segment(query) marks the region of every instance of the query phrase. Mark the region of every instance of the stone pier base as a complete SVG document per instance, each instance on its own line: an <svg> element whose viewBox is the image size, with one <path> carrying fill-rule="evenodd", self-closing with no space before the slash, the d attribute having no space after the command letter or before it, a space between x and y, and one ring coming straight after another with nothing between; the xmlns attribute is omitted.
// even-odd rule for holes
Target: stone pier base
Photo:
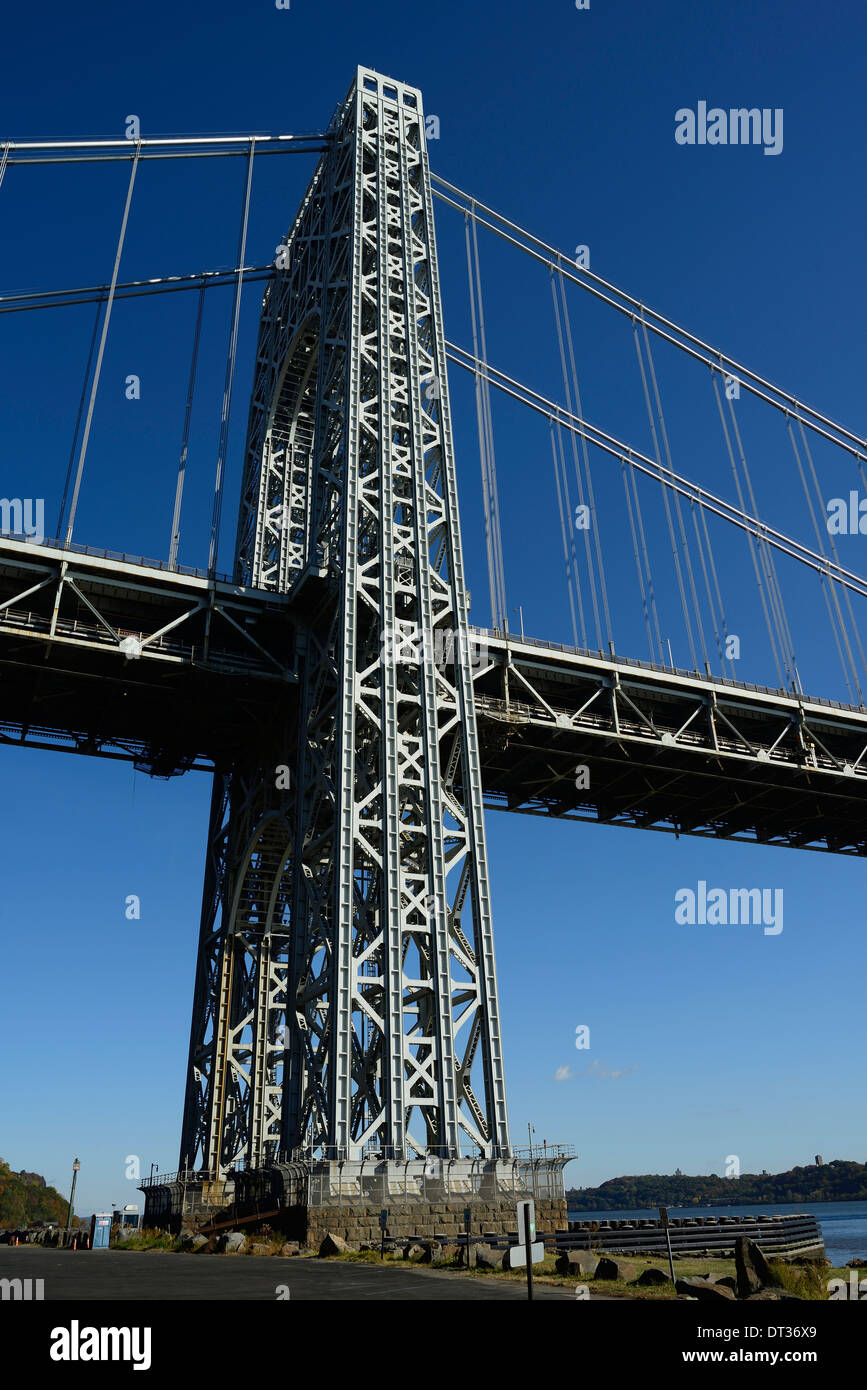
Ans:
<svg viewBox="0 0 867 1390"><path fill-rule="evenodd" d="M326 1234L338 1235L356 1246L364 1242L377 1242L381 1239L380 1207L344 1205L328 1207L293 1208L296 1234L291 1237L317 1249ZM400 1241L413 1237L428 1240L439 1238L445 1243L455 1242L464 1231L464 1208L444 1203L418 1203L387 1208L386 1237ZM516 1203L477 1203L470 1206L470 1238L483 1237L487 1234L517 1237ZM564 1202L536 1202L536 1228L539 1235L565 1228L566 1206Z"/></svg>
<svg viewBox="0 0 867 1390"><path fill-rule="evenodd" d="M230 1174L220 1182L198 1174L172 1175L168 1181L145 1184L145 1225L174 1230L208 1227L252 1229L262 1222L309 1247L318 1248L326 1234L338 1235L354 1245L381 1240L381 1211L386 1211L386 1236L395 1241L409 1238L454 1240L465 1231L465 1215L468 1211L471 1237L517 1235L517 1202L530 1197L535 1203L537 1233L542 1234L565 1229L567 1220L563 1171L567 1158L535 1158L531 1161L515 1159L313 1160L295 1160Z"/></svg>

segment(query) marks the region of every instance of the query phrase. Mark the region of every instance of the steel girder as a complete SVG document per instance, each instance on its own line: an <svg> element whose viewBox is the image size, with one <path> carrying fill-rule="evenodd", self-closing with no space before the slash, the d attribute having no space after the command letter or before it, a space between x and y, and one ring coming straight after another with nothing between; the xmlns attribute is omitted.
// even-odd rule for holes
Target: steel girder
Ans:
<svg viewBox="0 0 867 1390"><path fill-rule="evenodd" d="M361 68L329 131L329 145L280 253L279 274L264 297L239 518L236 580L289 595L294 613L302 615L292 783L275 812L272 768L242 769L215 788L181 1163L221 1173L241 1158L251 1167L273 1159L277 1147L323 1158L357 1159L373 1152L404 1161L427 1152L455 1158L470 1148L489 1158L510 1154L483 820L482 780L475 717L442 318L421 93ZM238 904L255 861L258 913L243 915ZM274 853L251 851L269 822Z"/></svg>
<svg viewBox="0 0 867 1390"><path fill-rule="evenodd" d="M864 811L867 800L867 711L798 696L600 656L485 632L483 646L488 660L476 672L476 712L480 729L487 804L492 807L721 838L752 839L763 843L859 855L867 854Z"/></svg>

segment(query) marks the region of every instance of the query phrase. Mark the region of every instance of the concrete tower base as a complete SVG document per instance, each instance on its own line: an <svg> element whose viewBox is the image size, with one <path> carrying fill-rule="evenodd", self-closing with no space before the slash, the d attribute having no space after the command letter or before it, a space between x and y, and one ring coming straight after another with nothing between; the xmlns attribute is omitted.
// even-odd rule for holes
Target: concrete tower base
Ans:
<svg viewBox="0 0 867 1390"><path fill-rule="evenodd" d="M279 1162L260 1168L232 1173L219 1182L197 1173L175 1174L161 1182L145 1182L145 1226L174 1230L204 1226L253 1226L261 1220L308 1246L317 1247L328 1232L354 1244L381 1239L381 1211L386 1211L386 1232L392 1239L418 1238L453 1240L466 1229L467 1213L471 1236L517 1234L516 1202L531 1197L536 1203L536 1229L541 1233L567 1227L564 1169L568 1156L532 1160L506 1159L323 1160Z"/></svg>

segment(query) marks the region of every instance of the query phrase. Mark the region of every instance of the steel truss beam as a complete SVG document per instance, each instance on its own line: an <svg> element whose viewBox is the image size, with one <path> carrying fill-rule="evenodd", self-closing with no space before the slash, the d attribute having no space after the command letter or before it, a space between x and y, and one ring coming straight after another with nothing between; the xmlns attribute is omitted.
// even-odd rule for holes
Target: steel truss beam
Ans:
<svg viewBox="0 0 867 1390"><path fill-rule="evenodd" d="M484 832L481 767L475 721L442 318L421 93L361 68L333 121L329 144L287 238L279 275L264 295L239 519L236 579L255 588L290 594L304 621L299 643L300 683L292 755L292 790L276 805L267 767L241 767L215 791L181 1163L221 1175L235 1161L256 1167L288 1149L323 1158L360 1158L374 1151L403 1162L421 1154L507 1156L509 1147ZM283 1050L273 1043L286 1026Z"/></svg>
<svg viewBox="0 0 867 1390"><path fill-rule="evenodd" d="M487 659L477 670L475 685L485 779L486 802L489 807L717 837L753 839L765 843L859 855L867 854L864 811L867 800L867 711L660 669L480 632Z"/></svg>

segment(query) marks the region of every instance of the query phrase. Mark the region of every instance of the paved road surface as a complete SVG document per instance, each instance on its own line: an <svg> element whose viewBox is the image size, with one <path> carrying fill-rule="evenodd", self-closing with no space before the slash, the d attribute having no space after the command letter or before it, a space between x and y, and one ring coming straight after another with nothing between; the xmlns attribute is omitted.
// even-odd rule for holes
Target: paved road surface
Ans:
<svg viewBox="0 0 867 1390"><path fill-rule="evenodd" d="M432 1300L490 1301L526 1299L526 1283L457 1275L444 1272L302 1258L184 1255L169 1252L73 1251L0 1245L0 1278L44 1279L44 1301L115 1300L254 1300L277 1300L277 1285L288 1286L290 1300L372 1300L379 1301ZM537 1299L574 1300L574 1290L535 1285Z"/></svg>

